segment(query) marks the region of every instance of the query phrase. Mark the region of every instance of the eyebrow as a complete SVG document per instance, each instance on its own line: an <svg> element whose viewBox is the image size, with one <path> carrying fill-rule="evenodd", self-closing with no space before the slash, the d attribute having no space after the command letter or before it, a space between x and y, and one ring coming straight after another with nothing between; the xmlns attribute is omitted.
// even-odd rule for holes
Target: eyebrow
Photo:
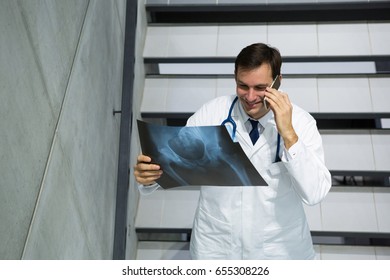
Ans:
<svg viewBox="0 0 390 280"><path fill-rule="evenodd" d="M254 87L266 87L269 85L267 84L256 84L258 85L254 85ZM247 84L239 80L237 80L237 84L246 85L247 85Z"/></svg>

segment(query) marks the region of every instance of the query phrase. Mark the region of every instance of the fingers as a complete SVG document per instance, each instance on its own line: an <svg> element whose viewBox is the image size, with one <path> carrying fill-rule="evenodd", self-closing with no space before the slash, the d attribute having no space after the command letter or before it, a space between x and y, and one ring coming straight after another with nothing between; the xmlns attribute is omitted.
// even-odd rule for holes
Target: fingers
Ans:
<svg viewBox="0 0 390 280"><path fill-rule="evenodd" d="M134 175L137 182L143 185L147 185L154 184L156 180L160 178L163 172L161 170L159 165L151 163L152 159L150 157L143 155L139 155L137 158L137 163L134 167Z"/></svg>
<svg viewBox="0 0 390 280"><path fill-rule="evenodd" d="M292 107L292 105L287 94L272 88L267 87L265 96L270 104L270 108L274 110L276 114L275 110L279 111L282 110L290 110Z"/></svg>
<svg viewBox="0 0 390 280"><path fill-rule="evenodd" d="M271 88L267 88L265 94L267 98L267 102L269 102L269 106L274 113L276 125L279 132L285 142L291 142L296 142L296 134L292 124L292 115L293 107L291 103L287 94L276 90ZM294 138L291 141L290 138Z"/></svg>

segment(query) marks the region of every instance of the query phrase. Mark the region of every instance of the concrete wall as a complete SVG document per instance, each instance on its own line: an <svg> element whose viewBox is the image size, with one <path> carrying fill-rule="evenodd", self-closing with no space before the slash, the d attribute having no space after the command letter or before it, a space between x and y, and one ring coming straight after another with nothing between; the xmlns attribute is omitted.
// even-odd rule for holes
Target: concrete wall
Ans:
<svg viewBox="0 0 390 280"><path fill-rule="evenodd" d="M113 109L120 109L121 97L125 14L126 0L1 0L0 5L0 170L0 259L112 259L120 114L113 116Z"/></svg>

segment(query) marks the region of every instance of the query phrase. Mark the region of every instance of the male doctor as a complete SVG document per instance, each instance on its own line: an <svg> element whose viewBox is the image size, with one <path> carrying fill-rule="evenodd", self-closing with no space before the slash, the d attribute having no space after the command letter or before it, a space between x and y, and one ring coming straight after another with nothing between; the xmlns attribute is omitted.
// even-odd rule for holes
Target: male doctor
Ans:
<svg viewBox="0 0 390 280"><path fill-rule="evenodd" d="M229 130L233 140L239 143L254 166L265 180L269 186L253 186L227 187L201 186L200 197L194 221L190 247L192 259L315 259L315 254L310 233L302 203L313 205L319 203L327 194L331 186L331 176L324 162L322 140L312 116L301 108L291 103L287 94L270 87L274 80L283 79L280 72L282 60L278 50L265 44L257 43L245 47L236 58L235 65L236 95L219 97L203 105L187 122L187 126L225 125ZM151 164L151 158L145 155L139 155L133 174L140 185L141 194L151 192L159 187L155 180L164 175L159 165ZM230 122L224 122L230 114L235 125Z"/></svg>

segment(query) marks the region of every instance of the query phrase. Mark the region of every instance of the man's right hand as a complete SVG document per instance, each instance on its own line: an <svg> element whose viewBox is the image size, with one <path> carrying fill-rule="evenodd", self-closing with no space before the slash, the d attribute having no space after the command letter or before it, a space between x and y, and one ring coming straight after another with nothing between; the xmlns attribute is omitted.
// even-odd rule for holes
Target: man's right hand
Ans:
<svg viewBox="0 0 390 280"><path fill-rule="evenodd" d="M155 179L156 181L162 174L163 173L159 165L153 164L151 163L152 159L149 157L141 154L137 158L137 163L134 167L134 175L137 182L143 185L150 185L155 183Z"/></svg>

